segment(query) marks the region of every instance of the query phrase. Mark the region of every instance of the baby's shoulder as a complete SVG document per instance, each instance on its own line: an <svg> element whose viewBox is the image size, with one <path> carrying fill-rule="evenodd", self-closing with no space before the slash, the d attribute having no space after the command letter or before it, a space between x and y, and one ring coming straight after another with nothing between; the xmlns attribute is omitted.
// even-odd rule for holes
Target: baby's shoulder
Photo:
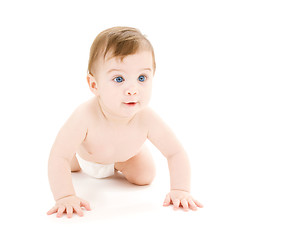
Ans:
<svg viewBox="0 0 294 240"><path fill-rule="evenodd" d="M147 109L142 110L141 117L141 122L148 127L148 129L154 128L155 127L161 129L159 128L165 127L165 122L162 118L156 111L149 107L145 108Z"/></svg>
<svg viewBox="0 0 294 240"><path fill-rule="evenodd" d="M90 100L84 102L77 106L73 112L71 116L71 118L73 118L85 123L92 119L93 117L93 106L91 98Z"/></svg>
<svg viewBox="0 0 294 240"><path fill-rule="evenodd" d="M146 107L142 110L140 112L140 116L143 120L143 118L147 118L151 115L152 115L154 111L153 111L151 107L148 106Z"/></svg>
<svg viewBox="0 0 294 240"><path fill-rule="evenodd" d="M141 123L146 124L150 123L153 118L157 115L155 111L151 108L149 107L147 107L143 109L140 113L139 118Z"/></svg>

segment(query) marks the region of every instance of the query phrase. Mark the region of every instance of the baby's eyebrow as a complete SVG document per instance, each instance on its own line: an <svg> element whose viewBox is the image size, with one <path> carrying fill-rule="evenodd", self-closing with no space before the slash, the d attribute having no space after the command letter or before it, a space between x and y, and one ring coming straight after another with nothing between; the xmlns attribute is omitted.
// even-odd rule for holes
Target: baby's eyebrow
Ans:
<svg viewBox="0 0 294 240"><path fill-rule="evenodd" d="M111 69L106 72L109 73L110 73L114 71L118 71L125 72L124 70L120 69ZM151 71L151 68L144 68L140 70L138 71L141 71L146 70Z"/></svg>
<svg viewBox="0 0 294 240"><path fill-rule="evenodd" d="M145 70L152 71L151 68L144 68L139 71L141 71Z"/></svg>
<svg viewBox="0 0 294 240"><path fill-rule="evenodd" d="M109 73L114 71L118 71L125 72L121 69L111 69L106 72Z"/></svg>

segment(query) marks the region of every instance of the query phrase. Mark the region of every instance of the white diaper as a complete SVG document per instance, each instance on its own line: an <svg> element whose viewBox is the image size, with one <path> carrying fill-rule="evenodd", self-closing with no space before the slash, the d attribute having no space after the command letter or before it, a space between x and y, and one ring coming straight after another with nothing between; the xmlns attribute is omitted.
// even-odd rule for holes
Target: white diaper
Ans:
<svg viewBox="0 0 294 240"><path fill-rule="evenodd" d="M93 177L98 178L105 178L114 175L114 164L101 164L93 162L87 161L83 159L76 153L76 156L80 166L83 171L87 174Z"/></svg>

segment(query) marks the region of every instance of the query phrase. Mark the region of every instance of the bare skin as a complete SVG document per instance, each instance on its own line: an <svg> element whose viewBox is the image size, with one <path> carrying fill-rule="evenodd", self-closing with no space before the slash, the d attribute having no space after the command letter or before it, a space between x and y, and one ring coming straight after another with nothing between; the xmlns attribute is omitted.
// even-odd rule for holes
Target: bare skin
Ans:
<svg viewBox="0 0 294 240"><path fill-rule="evenodd" d="M48 169L49 181L56 203L54 207L48 211L48 215L55 213L58 218L65 212L70 219L74 211L80 216L84 215L81 207L91 210L88 202L76 196L71 177L71 171L77 171L81 169L75 156L77 152L84 160L105 164L114 163L115 169L121 172L129 182L138 185L146 185L151 183L155 175L154 161L144 143L148 138L156 146L167 159L170 173L170 190L164 201L164 207L173 204L175 209L181 207L185 210L191 209L196 211L198 207L204 207L190 195L190 169L188 157L184 149L172 131L164 122L148 105L151 94L153 74L151 53L147 51L141 51L133 55L127 56L122 62L114 58L101 59L97 64L97 70L95 74L87 76L88 84L91 91L95 96L78 107L60 130L53 145L48 162Z"/></svg>

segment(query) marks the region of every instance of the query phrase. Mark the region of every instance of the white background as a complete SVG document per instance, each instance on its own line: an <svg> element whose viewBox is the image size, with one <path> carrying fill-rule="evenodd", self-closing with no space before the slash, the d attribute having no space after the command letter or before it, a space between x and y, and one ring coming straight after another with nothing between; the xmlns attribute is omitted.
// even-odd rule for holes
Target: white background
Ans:
<svg viewBox="0 0 294 240"><path fill-rule="evenodd" d="M1 217L4 223L0 234L9 238L36 236L48 239L81 239L111 239L117 237L124 239L149 239L153 237L203 239L293 239L294 211L293 203L294 117L293 111L294 73L294 8L290 1L263 1L259 0L233 1L152 1L86 1L0 1L0 36L1 158ZM167 163L158 150L149 144L157 166L157 176L152 185L147 187L132 186L118 175L110 179L96 180L81 173L72 174L77 194L89 201L93 209L82 218L75 216L71 219L47 216L46 212L54 205L47 178L47 162L50 149L59 129L75 107L93 96L87 87L86 75L89 50L93 40L100 31L113 26L129 26L138 28L149 38L155 49L157 68L151 105L174 130L188 152L192 168L192 195L206 206L196 212L175 211L161 206L169 187Z"/></svg>

